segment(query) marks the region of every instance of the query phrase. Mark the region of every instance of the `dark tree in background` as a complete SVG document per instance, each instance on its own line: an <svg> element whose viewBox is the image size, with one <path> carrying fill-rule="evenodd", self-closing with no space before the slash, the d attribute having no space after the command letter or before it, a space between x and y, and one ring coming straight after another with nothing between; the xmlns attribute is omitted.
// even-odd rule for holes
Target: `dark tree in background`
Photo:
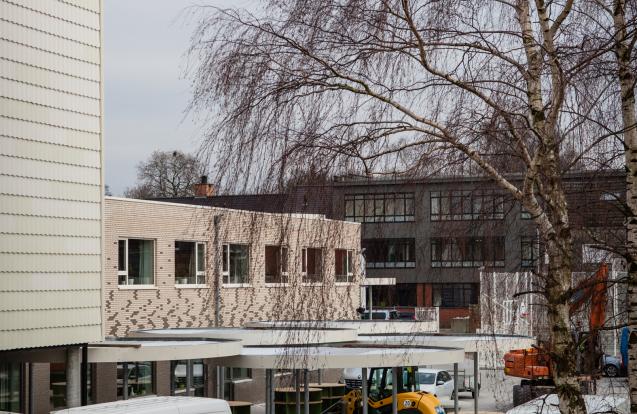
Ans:
<svg viewBox="0 0 637 414"><path fill-rule="evenodd" d="M205 171L205 167L195 156L178 151L154 151L148 159L137 166L138 173L136 185L125 190L125 197L143 199L194 196L193 185L199 182Z"/></svg>

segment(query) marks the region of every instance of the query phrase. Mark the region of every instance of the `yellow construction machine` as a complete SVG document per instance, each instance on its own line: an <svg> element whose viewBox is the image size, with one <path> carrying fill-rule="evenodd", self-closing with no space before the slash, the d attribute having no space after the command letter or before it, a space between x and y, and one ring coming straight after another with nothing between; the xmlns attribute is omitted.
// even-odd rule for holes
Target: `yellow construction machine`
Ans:
<svg viewBox="0 0 637 414"><path fill-rule="evenodd" d="M398 368L397 381L393 381L392 368L370 368L367 381L368 389L368 414L392 414L392 390L395 382L397 387L397 411L402 414L446 414L440 402L434 395L419 390L416 380L417 367ZM363 381L360 381L360 386L348 384L348 390L344 398L346 405L346 414L363 414L363 398L362 387Z"/></svg>

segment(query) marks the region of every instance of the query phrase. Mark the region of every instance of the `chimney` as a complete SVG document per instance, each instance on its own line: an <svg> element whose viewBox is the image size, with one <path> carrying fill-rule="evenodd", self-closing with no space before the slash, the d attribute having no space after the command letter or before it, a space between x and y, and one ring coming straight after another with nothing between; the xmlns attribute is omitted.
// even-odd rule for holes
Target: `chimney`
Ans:
<svg viewBox="0 0 637 414"><path fill-rule="evenodd" d="M208 183L208 177L202 174L200 183L194 185L195 197L212 197L214 194L214 186Z"/></svg>

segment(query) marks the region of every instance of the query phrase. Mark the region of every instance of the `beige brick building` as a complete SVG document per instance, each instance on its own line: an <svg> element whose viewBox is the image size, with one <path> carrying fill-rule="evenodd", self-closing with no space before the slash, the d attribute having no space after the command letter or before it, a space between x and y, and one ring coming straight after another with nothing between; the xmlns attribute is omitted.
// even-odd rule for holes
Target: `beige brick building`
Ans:
<svg viewBox="0 0 637 414"><path fill-rule="evenodd" d="M359 270L360 224L329 220L317 215L296 215L274 214L129 199L105 198L105 249L104 254L105 336L121 337L135 329L216 326L215 310L219 309L219 326L240 326L249 320L292 319L353 319L360 304L360 274ZM219 295L218 307L215 299Z"/></svg>

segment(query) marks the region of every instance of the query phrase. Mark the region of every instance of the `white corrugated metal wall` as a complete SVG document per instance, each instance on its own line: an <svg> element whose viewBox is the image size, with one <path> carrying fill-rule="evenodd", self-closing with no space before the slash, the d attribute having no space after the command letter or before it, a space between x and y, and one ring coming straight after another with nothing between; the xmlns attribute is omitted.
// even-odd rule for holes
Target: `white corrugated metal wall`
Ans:
<svg viewBox="0 0 637 414"><path fill-rule="evenodd" d="M96 341L102 339L101 310L102 160L101 0L0 0L0 350L69 344Z"/></svg>

